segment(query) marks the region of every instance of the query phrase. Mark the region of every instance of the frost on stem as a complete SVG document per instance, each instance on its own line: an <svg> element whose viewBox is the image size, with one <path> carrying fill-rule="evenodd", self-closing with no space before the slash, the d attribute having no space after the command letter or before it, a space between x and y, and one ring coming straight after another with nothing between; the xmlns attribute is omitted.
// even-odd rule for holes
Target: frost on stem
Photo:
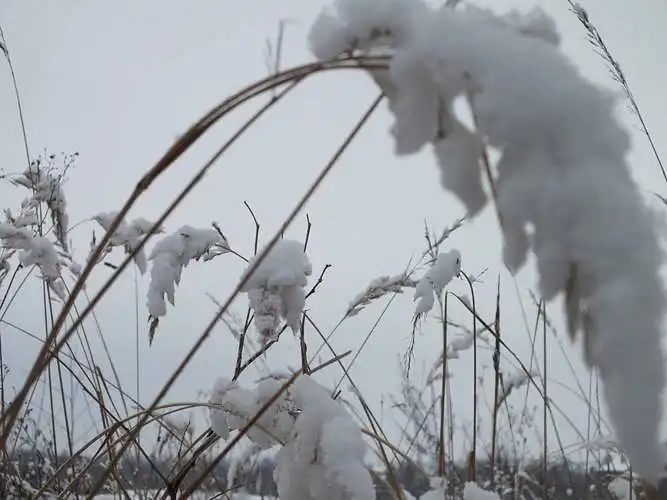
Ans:
<svg viewBox="0 0 667 500"><path fill-rule="evenodd" d="M148 258L152 263L149 288L147 296L147 304L151 322L149 337L152 342L160 317L166 315L166 306L165 297L173 307L175 300L175 288L180 282L182 271L193 260L202 260L206 262L221 254L228 253L230 249L227 241L222 234L214 229L202 229L184 225L174 233L166 236L156 243Z"/></svg>
<svg viewBox="0 0 667 500"><path fill-rule="evenodd" d="M491 12L469 6L460 9L432 8L417 0L337 0L334 13L324 12L310 29L311 50L323 60L348 52L391 55L388 70L374 70L373 76L387 96L395 120L392 130L397 155L417 152L430 142L442 174L442 184L459 198L473 216L486 204L480 157L485 144L499 150L493 194L502 220L504 262L513 273L522 267L531 248L536 256L541 294L547 301L564 291L570 331L583 330L586 362L600 371L609 412L619 438L636 472L653 482L662 474L665 456L658 442L662 392L665 384L664 361L660 340L666 299L658 272L663 261L653 222L629 174L626 158L630 138L613 117L615 97L586 81L558 49L559 37L553 21L539 9L527 15L494 16ZM460 95L466 98L475 118L475 130L468 129L457 117L452 104Z"/></svg>
<svg viewBox="0 0 667 500"><path fill-rule="evenodd" d="M0 224L0 239L4 248L9 250L0 257L0 283L9 269L9 259L18 251L19 262L26 267L37 266L41 273L41 278L58 299L65 300L67 293L66 287L61 275L62 269L67 268L77 277L77 266L69 252L67 243L68 221L65 196L62 187L62 174L55 175L52 168L55 155L50 155L48 165L43 166L41 158L33 161L27 170L12 179L12 183L30 190L32 195L22 201L20 213L15 217L9 209L3 210L7 221ZM53 227L48 231L43 227L42 208L47 208ZM66 169L72 162L74 156L66 157ZM55 237L55 242L48 238L49 232Z"/></svg>
<svg viewBox="0 0 667 500"><path fill-rule="evenodd" d="M609 492L618 500L630 500L635 497L635 493L634 488L631 482L621 476L617 476L610 482L607 488Z"/></svg>
<svg viewBox="0 0 667 500"><path fill-rule="evenodd" d="M340 403L332 399L329 391L307 375L302 375L277 399L250 429L246 436L264 449L277 444L282 446L276 455L276 464L274 476L280 498L289 498L295 500L312 500L323 498L334 500L375 500L375 491L371 477L363 462L366 447L360 429ZM223 438L228 438L230 430L240 430L278 391L286 381L281 378L268 378L259 382L254 390L243 389L236 383L221 378L216 382L210 401L211 406L210 415L213 430Z"/></svg>
<svg viewBox="0 0 667 500"><path fill-rule="evenodd" d="M240 291L247 293L251 308L254 313L254 324L263 342L271 340L277 335L282 319L295 333L299 331L305 302L305 287L307 283L307 279L312 273L312 266L305 253L303 243L291 240L282 239L277 242L260 263L256 266L259 254L251 259L243 275L243 280L252 269L252 273Z"/></svg>

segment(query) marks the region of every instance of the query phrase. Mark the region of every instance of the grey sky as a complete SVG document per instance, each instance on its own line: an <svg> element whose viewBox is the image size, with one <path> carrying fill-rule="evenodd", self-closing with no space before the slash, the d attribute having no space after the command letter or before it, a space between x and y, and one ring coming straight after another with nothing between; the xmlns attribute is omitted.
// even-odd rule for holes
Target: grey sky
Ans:
<svg viewBox="0 0 667 500"><path fill-rule="evenodd" d="M3 1L0 14L21 89L31 151L79 151L81 156L66 185L71 222L76 223L96 213L118 209L141 175L194 120L233 91L267 74L263 53L266 38L274 38L280 18L291 18L283 45L283 67L309 60L306 38L310 23L324 2L308 0L225 2L111 2L68 1L40 2ZM423 220L439 231L464 213L460 205L439 187L437 169L428 150L418 156L395 160L388 129L392 120L383 105L306 208L314 223L309 254L316 276L326 263L334 266L309 308L325 332L335 325L352 297L376 276L401 272L410 258L423 252ZM170 231L184 223L204 227L217 219L234 247L249 255L254 226L241 202L248 200L261 222L266 242L378 91L364 74L338 73L315 76L265 117L216 167L166 224ZM651 130L664 154L667 125L664 96L667 71L662 66L667 5L663 0L636 0L631 7L622 0L596 0L583 3L623 68ZM205 292L224 300L242 269L242 263L227 255L206 264L195 263L185 271L182 283L151 348L146 344L145 277L140 282L141 368L142 402L147 404L215 311ZM530 353L511 278L501 266L499 236L492 208L487 207L482 216L454 235L449 242L462 252L464 269L473 273L489 268L477 297L486 318L492 318L496 277L500 271L505 303L502 321L505 339L527 362ZM375 409L380 409L381 395L398 391L398 361L407 346L412 310L411 296L399 296L358 360L351 374ZM128 273L96 312L127 390L133 392L135 375L133 273ZM143 197L132 214L154 219L193 173L256 105L252 104L215 129ZM555 17L564 39L564 50L588 77L613 89L606 67L586 41L584 32L564 0L537 1L476 2L504 11L512 7L528 8L539 3ZM188 400L209 389L218 375L231 375L236 344L221 326L170 394L169 400ZM4 139L0 165L8 172L22 170L25 162L9 73L3 61L0 76L0 133ZM667 193L667 189L642 133L636 132L630 164L643 189ZM337 350L357 349L383 306L379 303L343 326L333 339ZM10 366L18 381L34 357L36 344L3 325ZM39 289L34 284L21 294L5 319L41 336L43 329L31 306ZM457 414L470 415L470 356L453 363ZM415 376L435 360L440 339L435 321L417 339ZM298 364L297 344L287 334L266 358L276 368ZM85 223L73 231L75 257L84 259L94 223ZM577 422L586 412L567 392L554 387L552 395ZM570 386L574 383L554 343L550 361L552 376ZM17 207L24 193L3 183L3 207ZM288 233L291 238L303 238L305 213ZM530 269L519 276L518 284L525 288L534 285L534 273ZM100 267L90 287L93 291L110 272ZM579 350L567 349L574 365L581 369ZM636 120L624 109L619 109L625 123L634 128ZM468 316L457 306L454 319L469 322ZM324 378L335 381L340 373L332 369ZM525 299L531 323L536 309ZM550 314L560 316L559 304L553 304ZM241 299L235 308L242 313L246 303ZM484 364L490 364L490 355L483 351ZM385 422L392 421L385 405ZM248 383L258 373L249 371ZM312 331L313 346L320 344ZM454 289L465 292L461 282Z"/></svg>

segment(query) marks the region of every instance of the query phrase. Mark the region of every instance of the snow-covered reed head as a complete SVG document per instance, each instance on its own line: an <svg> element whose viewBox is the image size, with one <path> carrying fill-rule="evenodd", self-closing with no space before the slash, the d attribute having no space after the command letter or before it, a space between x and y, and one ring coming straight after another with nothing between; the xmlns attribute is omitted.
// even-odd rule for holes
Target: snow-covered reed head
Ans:
<svg viewBox="0 0 667 500"><path fill-rule="evenodd" d="M366 447L360 430L342 404L331 397L331 392L307 375L302 375L264 412L245 435L263 449L278 443L283 445L275 457L276 465L274 476L280 498L311 500L322 498L337 500L355 499L362 500L371 500L375 498L374 486L370 475L363 462ZM213 430L221 437L228 438L230 430L242 429L280 390L285 381L279 377L270 377L259 382L254 390L244 389L234 382L219 378L214 387L210 401L211 406L210 415Z"/></svg>
<svg viewBox="0 0 667 500"><path fill-rule="evenodd" d="M140 217L128 222L122 220L110 239L108 246L109 252L114 247L122 247L128 255L134 253L134 260L141 274L145 274L147 267L147 261L143 248L139 248L139 244L148 234L154 223ZM111 212L107 213L98 213L91 218L100 225L105 231L110 228L119 214L118 212ZM158 227L153 233L162 233L164 230Z"/></svg>
<svg viewBox="0 0 667 500"><path fill-rule="evenodd" d="M537 259L540 292L547 301L564 291L571 334L583 329L586 361L600 371L611 420L635 470L651 481L663 472L664 454L658 443L662 391L665 383L664 361L660 340L666 299L658 272L663 260L653 222L632 180L626 160L630 138L614 118L615 97L586 81L558 49L560 39L553 21L541 11L498 17L488 11L468 6L462 9L432 8L419 0L337 0L334 13L324 12L313 25L309 39L313 53L323 61L347 52L391 54L388 69L373 69L371 74L386 95L395 120L392 128L396 155L414 154L430 144L440 169L443 186L455 194L472 216L480 212L489 199L482 180L486 169L504 236L503 258L512 273L522 268L531 248ZM462 122L453 109L458 97L465 97L474 118L474 130ZM487 146L499 150L495 180L492 175Z"/></svg>
<svg viewBox="0 0 667 500"><path fill-rule="evenodd" d="M66 200L62 186L62 173L55 173L52 168L55 155L51 155L49 159L50 165L42 165L41 157L31 163L28 169L11 181L15 184L32 190L32 196L22 202L22 207L25 211L23 218L29 220L33 223L41 223L37 219L39 204L44 203L48 209L53 226L53 231L57 241L64 251L68 251L67 234L69 227L69 218L67 212ZM71 163L74 156L65 158L65 170Z"/></svg>
<svg viewBox="0 0 667 500"><path fill-rule="evenodd" d="M172 234L165 236L155 245L148 258L152 263L150 284L147 296L147 304L151 320L149 338L152 342L160 317L166 315L167 308L165 297L174 306L176 286L180 283L183 270L193 260L209 261L217 256L230 252L230 248L225 236L213 228L195 228L185 224ZM136 219L130 225L123 224L115 234L118 244L124 245L127 252L131 252L149 230L152 224L144 219ZM144 254L134 254L138 265L142 270L138 256Z"/></svg>
<svg viewBox="0 0 667 500"><path fill-rule="evenodd" d="M54 168L55 155L51 155L46 163L39 158L32 162L24 172L12 178L13 184L30 190L30 195L22 201L19 214L15 215L8 209L3 210L7 221L0 224L0 239L3 249L9 250L3 253L0 263L0 283L9 269L9 260L17 250L20 264L25 267L37 266L41 273L41 278L57 298L64 301L67 295L66 285L61 276L62 269L68 268L77 277L79 266L73 260L69 252L67 237L69 221L66 209L66 200L62 186L62 172L58 173ZM65 170L73 160L74 156L65 157ZM52 224L50 229L44 224L48 215Z"/></svg>
<svg viewBox="0 0 667 500"><path fill-rule="evenodd" d="M282 319L295 333L299 331L306 298L304 288L307 283L307 279L312 273L312 266L304 250L304 244L293 240L280 239L258 264L258 255L250 260L242 278L247 279L241 291L247 293L251 307L255 315L254 323L264 343L276 336Z"/></svg>

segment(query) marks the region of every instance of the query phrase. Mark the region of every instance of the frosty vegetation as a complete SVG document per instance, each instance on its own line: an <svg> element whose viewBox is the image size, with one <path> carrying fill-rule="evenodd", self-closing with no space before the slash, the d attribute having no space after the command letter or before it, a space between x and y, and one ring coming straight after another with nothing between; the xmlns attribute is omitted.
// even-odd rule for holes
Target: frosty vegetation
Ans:
<svg viewBox="0 0 667 500"><path fill-rule="evenodd" d="M20 213L15 217L9 210L4 211L7 221L0 224L0 239L4 248L8 250L2 257L1 265L5 271L9 269L8 261L13 256L15 251L19 251L18 258L22 266L29 267L36 266L41 273L41 277L58 299L64 300L67 294L65 284L61 277L62 269L69 269L74 275L78 273L78 266L69 254L67 241L68 219L66 211L66 202L60 179L41 166L41 161L34 161L23 174L14 178L13 183L31 191L31 195L23 200ZM35 229L41 225L40 219L46 211L42 213L42 204L45 204L52 219L55 242Z"/></svg>
<svg viewBox="0 0 667 500"><path fill-rule="evenodd" d="M435 262L424 275L417 284L414 297L414 301L418 301L415 312L416 317L428 312L432 309L435 302L435 296L440 297L444 289L451 281L454 277L459 275L461 268L461 255L456 249L446 253L440 253Z"/></svg>
<svg viewBox="0 0 667 500"><path fill-rule="evenodd" d="M548 300L564 292L571 335L583 329L586 362L600 370L612 420L635 469L651 482L661 477L665 459L657 438L664 378L659 338L665 301L658 273L661 259L653 222L631 180L625 160L630 141L613 117L614 98L585 81L558 51L559 38L552 20L540 11L501 18L474 7L435 10L417 1L339 1L316 21L309 36L314 55L325 61L350 52L392 54L388 70L371 70L371 74L386 95L395 119L392 129L396 155L413 154L430 144L441 171L443 186L458 196L472 218L488 203L482 180L486 145L499 150L496 179L490 179L505 240L504 261L513 273L522 267L531 248L537 257L541 294ZM295 331L303 308L303 287L311 268L297 243L287 241L268 256L257 277L246 286L260 332L273 336L281 315ZM460 254L455 250L440 254L433 265L415 285L402 275L377 279L353 301L347 314L354 315L373 298L415 286L416 316L431 311L436 298L460 270ZM298 492L280 475L279 489L290 498L317 498L310 481L318 474L301 472ZM473 130L453 112L458 97L466 98L475 121ZM372 493L349 477L349 497L341 489L339 498L372 498ZM498 497L470 483L463 489L465 499L489 499ZM322 428L306 449L321 449L314 457L328 457ZM472 335L451 344L451 358L474 342ZM527 380L527 376L508 379L501 400ZM632 236L618 234L618 224L631 226ZM443 497L441 485L421 498ZM296 299L285 301L285 288L289 286ZM290 464L297 457L285 452ZM290 439L283 430L272 432ZM275 416L273 422L292 421Z"/></svg>
<svg viewBox="0 0 667 500"><path fill-rule="evenodd" d="M484 144L498 150L497 177L491 181L504 238L504 262L513 273L523 266L530 248L537 258L541 294L547 301L564 292L571 335L583 330L586 362L600 370L609 411L621 442L637 472L653 482L663 474L664 454L658 444L658 429L661 418L661 396L665 382L664 361L659 340L665 304L659 271L662 260L653 221L631 179L625 159L630 140L613 116L614 97L584 80L558 50L559 37L552 20L539 10L525 16L515 13L504 18L474 7L434 9L417 0L381 2L339 0L333 12L324 12L313 25L310 37L312 52L324 61L352 51L391 54L389 69L370 72L388 98L395 122L392 128L396 155L414 154L430 144L441 171L443 186L458 197L473 217L486 205L487 196L483 188ZM465 97L474 119L474 129L468 128L452 109L458 97Z"/></svg>
<svg viewBox="0 0 667 500"><path fill-rule="evenodd" d="M662 259L654 222L631 179L626 159L630 139L614 118L615 97L587 82L559 51L560 37L552 19L540 10L502 16L471 6L434 8L419 0L338 0L315 20L309 36L310 50L324 63L348 56L385 56L388 64L366 69L386 98L394 121L391 128L396 156L409 156L428 148L440 172L442 186L458 198L472 219L492 203L504 238L502 253L505 265L513 274L524 267L530 250L536 256L540 294L546 302L562 295L570 336L582 335L585 361L601 375L607 407L622 449L640 478L654 484L662 477L666 458L659 441L665 361L659 344L666 300L659 274ZM243 436L262 450L276 447L274 479L280 499L374 500L377 496L373 475L366 462L369 431L359 425L336 390L321 385L305 362L300 372L264 377L250 390L238 382L242 356L232 378L218 378L205 405L215 437L230 442ZM22 267L35 267L51 292L64 303L69 297L65 271L75 280L83 269L72 257L67 239L69 225L61 180L35 162L12 182L31 191L17 216L8 212L0 228L2 250L0 282L7 276L14 255ZM142 217L121 221L110 236L99 262L119 248L149 280L146 304L150 320L150 341L174 300L185 269L194 261L206 262L233 251L220 229L185 226L160 237L146 254L142 248L149 238L166 230ZM284 328L299 334L306 319L307 286L313 271L304 242L281 238L247 259L238 284L249 306L248 319L262 347L277 341ZM443 239L433 245L426 265L391 276L379 277L353 298L343 317L351 318L382 297L414 289L414 324L439 310L451 281L464 275L459 250L439 251ZM487 327L450 337L430 373L429 382L451 378L446 365L481 340L501 349ZM530 382L537 373L525 370L503 376L493 406L499 408L513 392ZM463 500L501 500L490 484L478 485L472 477L456 487ZM452 489L440 466L420 500L451 498ZM119 218L118 211L94 215L91 219L108 232ZM163 424L182 440L194 438L191 429L162 417ZM633 487L625 478L617 478L609 488L617 497ZM15 490L36 492L35 487L20 480ZM43 232L44 213L50 213L52 232ZM413 498L399 483L394 486L406 498ZM469 116L460 116L459 103L465 103ZM237 335L242 353L245 332ZM98 246L94 238L89 260Z"/></svg>
<svg viewBox="0 0 667 500"><path fill-rule="evenodd" d="M147 263L144 249L139 247L139 243L149 232L153 224L149 221L143 218L137 218L128 223L121 221L118 228L113 233L103 255L103 257L110 253L116 247L122 247L127 255L133 255L135 263L141 274L145 274L147 267ZM117 212L95 214L92 219L95 221L106 231L110 229L113 223L120 214ZM163 230L159 228L154 232L159 234Z"/></svg>
<svg viewBox="0 0 667 500"><path fill-rule="evenodd" d="M171 305L175 305L175 288L180 282L183 269L193 260L209 261L219 255L229 252L229 246L224 236L212 228L194 228L185 224L174 233L163 238L155 245L148 259L152 261L151 276L148 295L148 308L151 319L151 339L155 333L159 318L166 314L165 296Z"/></svg>
<svg viewBox="0 0 667 500"><path fill-rule="evenodd" d="M257 257L250 260L244 275L245 283L241 290L247 293L251 308L254 313L254 321L256 329L265 343L275 338L283 319L295 334L299 331L305 302L305 287L307 283L307 279L312 273L312 266L304 251L304 243L284 239L277 242L260 262Z"/></svg>
<svg viewBox="0 0 667 500"><path fill-rule="evenodd" d="M292 386L277 400L264 413L247 435L254 442L265 449L278 442L283 445L276 457L275 477L280 498L309 499L329 498L333 500L375 498L374 485L363 461L366 449L359 427L344 408L331 398L331 393L308 376L304 375L296 380ZM284 381L271 378L260 382L254 392L245 390L225 380L219 380L214 389L211 402L220 406L211 410L211 420L214 431L223 437L228 437L230 429L240 429L280 390Z"/></svg>

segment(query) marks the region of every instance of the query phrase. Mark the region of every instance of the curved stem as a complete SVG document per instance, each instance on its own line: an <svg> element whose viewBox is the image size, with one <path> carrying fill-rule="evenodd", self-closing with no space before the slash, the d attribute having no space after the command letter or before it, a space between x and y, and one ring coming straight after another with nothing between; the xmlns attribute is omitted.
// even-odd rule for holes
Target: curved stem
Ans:
<svg viewBox="0 0 667 500"><path fill-rule="evenodd" d="M386 68L388 60L386 56L368 57L350 57L338 58L332 61L302 65L268 77L247 87L215 107L187 131L142 178L121 209L99 244L91 254L88 262L74 286L70 295L53 324L45 344L38 354L21 389L0 419L0 448L4 446L10 431L18 416L20 408L26 400L31 388L53 357L53 352L48 350L47 346L53 344L77 298L96 263L123 219L139 198L155 181L164 172L216 123L227 114L242 104L271 90L291 82L294 85L307 77L322 71L337 69L353 69ZM213 164L252 124L256 118L275 103L280 98L274 98L218 151L214 156L197 174L149 231L147 235L127 257L56 345L55 351L59 350L69 339L76 329L117 279L137 252L141 250L147 241L161 224L200 181Z"/></svg>

